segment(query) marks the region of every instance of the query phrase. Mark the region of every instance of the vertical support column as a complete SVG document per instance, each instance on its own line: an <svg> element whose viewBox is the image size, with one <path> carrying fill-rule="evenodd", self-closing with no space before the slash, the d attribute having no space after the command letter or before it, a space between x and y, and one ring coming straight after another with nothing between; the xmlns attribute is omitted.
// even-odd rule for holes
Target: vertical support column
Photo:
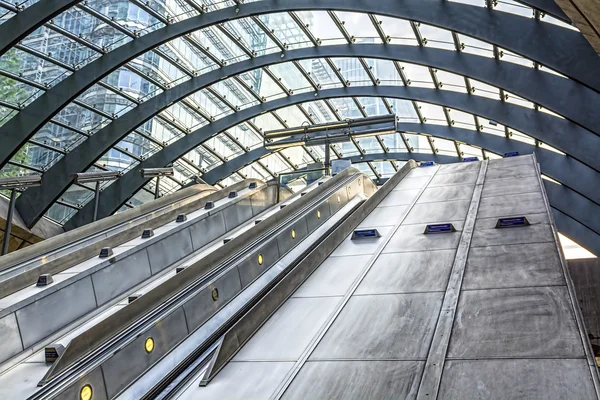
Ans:
<svg viewBox="0 0 600 400"><path fill-rule="evenodd" d="M9 206L6 218L5 233L3 242L2 251L1 255L4 255L8 253L8 249L9 245L10 237L12 222L14 211L16 196L16 190L14 187L11 191Z"/></svg>
<svg viewBox="0 0 600 400"><path fill-rule="evenodd" d="M488 164L488 161L483 161L481 165L469 208L452 268L450 277L427 358L416 399L423 400L436 399L438 394L453 325L455 317L465 269L478 211Z"/></svg>
<svg viewBox="0 0 600 400"><path fill-rule="evenodd" d="M97 181L95 185L95 190L94 205L94 209L92 222L95 222L97 219L99 205L100 185L100 181Z"/></svg>
<svg viewBox="0 0 600 400"><path fill-rule="evenodd" d="M157 176L156 179L155 196L154 198L157 199L159 198L160 192L160 176Z"/></svg>
<svg viewBox="0 0 600 400"><path fill-rule="evenodd" d="M329 142L326 142L325 147L325 165L324 165L327 170L327 171L330 175L331 171L331 157L330 153L331 151Z"/></svg>

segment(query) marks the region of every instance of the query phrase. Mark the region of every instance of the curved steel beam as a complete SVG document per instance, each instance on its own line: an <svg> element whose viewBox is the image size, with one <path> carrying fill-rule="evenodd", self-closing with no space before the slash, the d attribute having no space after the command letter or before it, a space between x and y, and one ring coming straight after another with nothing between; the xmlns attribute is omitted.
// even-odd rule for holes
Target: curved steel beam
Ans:
<svg viewBox="0 0 600 400"><path fill-rule="evenodd" d="M561 233L585 248L594 254L600 256L600 236L599 236L585 226L559 210L552 207L552 211L557 228Z"/></svg>
<svg viewBox="0 0 600 400"><path fill-rule="evenodd" d="M600 114L596 112L596 104L600 104L600 95L576 82L511 63L499 63L493 59L446 50L422 48L413 46L361 44L303 48L287 52L283 59L279 53L263 56L235 63L191 79L171 88L139 105L102 129L68 153L44 174L45 180L53 185L27 190L17 201L17 206L26 222L32 224L60 197L69 186L71 173L84 171L111 148L137 127L174 103L225 78L265 66L296 60L344 56L398 60L429 66L468 76L512 92L586 126L595 126L600 132ZM535 138L550 143L543 131ZM569 149L558 146L563 151L569 153ZM506 120L507 125L520 129Z"/></svg>
<svg viewBox="0 0 600 400"><path fill-rule="evenodd" d="M101 218L110 215L120 208L127 200L145 184L139 172L139 168L163 167L190 151L209 138L242 122L264 113L304 102L329 98L350 97L376 97L404 98L429 102L459 109L488 117L500 122L506 118L516 129L526 132L536 132L548 134L548 138L557 135L565 142L568 138L578 146L585 147L574 135L564 134L571 129L561 125L565 123L573 127L574 125L556 117L496 101L482 98L475 101L469 95L452 92L443 93L430 89L399 87L382 87L362 86L364 87L329 89L314 93L304 93L274 100L253 107L247 108L195 131L159 151L128 172L106 190L108 194L104 196L105 200L100 206L99 214ZM87 205L74 216L66 226L67 228L80 226L91 221L91 206ZM592 154L600 138L590 133L594 147L587 150ZM600 160L591 160L595 164L599 164ZM573 160L575 165L584 165ZM550 140L544 141L553 145ZM570 156L564 158L571 160Z"/></svg>
<svg viewBox="0 0 600 400"><path fill-rule="evenodd" d="M7 52L10 48L17 44L28 35L57 15L61 13L81 0L43 0L34 4L10 18L0 25L0 56Z"/></svg>
<svg viewBox="0 0 600 400"><path fill-rule="evenodd" d="M133 40L111 51L77 71L37 98L0 128L0 135L3 139L3 145L0 149L0 168L22 147L26 141L65 106L97 81L134 58L172 39L208 26L234 19L269 13L308 10L335 10L372 13L417 21L448 29L489 42L538 62L587 85L600 92L600 76L594 72L600 69L600 60L585 38L578 32L503 12L492 12L486 9L457 3L434 0L379 0L375 2L360 0L297 0L291 1L263 0L207 13L168 25Z"/></svg>
<svg viewBox="0 0 600 400"><path fill-rule="evenodd" d="M552 207L569 219L562 218L557 224L562 233L570 237L596 254L600 254L600 206L565 186L559 185L544 179L545 190ZM203 179L208 183L213 185L238 170L266 156L274 153L275 151L260 147L237 157L203 175ZM434 161L440 164L462 162L461 158L454 156L414 153L377 153L344 157L354 163L369 162L387 160L398 160L405 161L411 159L419 161L423 160ZM508 148L504 145L499 148L486 148L487 151L502 152ZM587 236L591 235L595 236L595 240L581 235L582 230L587 230ZM556 158L564 156L554 153L551 155ZM525 144L531 151L536 147ZM539 162L543 169L545 163ZM429 125L429 129L437 127ZM456 128L447 128L451 130ZM432 132L427 129L428 133Z"/></svg>

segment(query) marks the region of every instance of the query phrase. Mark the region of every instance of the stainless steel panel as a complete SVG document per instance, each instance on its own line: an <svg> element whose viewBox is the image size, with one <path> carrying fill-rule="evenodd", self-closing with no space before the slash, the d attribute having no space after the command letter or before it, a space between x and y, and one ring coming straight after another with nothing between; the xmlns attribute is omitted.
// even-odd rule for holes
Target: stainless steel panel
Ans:
<svg viewBox="0 0 600 400"><path fill-rule="evenodd" d="M23 362L4 372L0 376L0 399L13 400L20 400L29 398L37 389L37 383L41 380L48 369L48 365L44 362ZM74 397L71 399L78 399L78 397Z"/></svg>
<svg viewBox="0 0 600 400"><path fill-rule="evenodd" d="M0 319L0 363L23 350L19 329L16 319L15 314L12 313Z"/></svg>
<svg viewBox="0 0 600 400"><path fill-rule="evenodd" d="M193 383L191 386L178 400L218 400L222 399L231 400L268 400L294 364L293 362L230 362L225 367L206 387L198 387L198 383Z"/></svg>
<svg viewBox="0 0 600 400"><path fill-rule="evenodd" d="M383 207L405 205L410 205L412 202L420 192L420 189L409 189L407 190L396 190L391 192L379 203L378 207Z"/></svg>
<svg viewBox="0 0 600 400"><path fill-rule="evenodd" d="M548 219L548 214L539 214L535 215L527 215L527 219L533 224L529 226L499 229L494 228L498 218L477 219L471 243L471 247L478 247L494 245L523 244L532 243L553 242L554 238L550 224L544 223L540 223L540 219Z"/></svg>
<svg viewBox="0 0 600 400"><path fill-rule="evenodd" d="M253 217L252 205L249 197L239 200L226 208L222 211L224 216L226 229L229 231L235 228L241 224L241 223L246 221Z"/></svg>
<svg viewBox="0 0 600 400"><path fill-rule="evenodd" d="M454 360L446 362L438 399L533 399L558 400L593 399L597 398L590 376L590 371L584 359L569 360L559 359L527 359L523 360L474 360L464 361Z"/></svg>
<svg viewBox="0 0 600 400"><path fill-rule="evenodd" d="M357 289L355 294L371 294L445 291L456 251L451 250L401 253L393 253L380 255Z"/></svg>
<svg viewBox="0 0 600 400"><path fill-rule="evenodd" d="M251 206L252 211L252 215L255 216L259 214L267 208L275 204L274 186L263 189L255 194L251 195L249 198Z"/></svg>
<svg viewBox="0 0 600 400"><path fill-rule="evenodd" d="M336 249L331 256L365 255L370 254L374 254L377 248L383 241L386 236L391 231L391 227L382 227L377 230L383 237L375 239L351 240L351 235L346 238Z"/></svg>
<svg viewBox="0 0 600 400"><path fill-rule="evenodd" d="M474 189L474 185L461 185L457 186L446 186L426 188L417 202L417 204L438 202L460 200L471 200Z"/></svg>
<svg viewBox="0 0 600 400"><path fill-rule="evenodd" d="M547 211L545 205L541 192L536 193L529 193L507 196L501 195L501 196L482 198L477 215L477 218L496 217L519 216L527 214L543 213Z"/></svg>
<svg viewBox="0 0 600 400"><path fill-rule="evenodd" d="M275 240L272 240L267 243L259 250L251 254L237 266L242 287L246 287L250 283L278 261L280 257L277 244ZM258 255L262 253L263 263L261 266L258 262Z"/></svg>
<svg viewBox="0 0 600 400"><path fill-rule="evenodd" d="M214 214L208 216L188 227L191 237L194 250L198 250L210 242L219 237L227 232L223 215L223 210Z"/></svg>
<svg viewBox="0 0 600 400"><path fill-rule="evenodd" d="M148 255L144 249L127 257L92 274L91 276L93 283L97 302L99 306L109 301L140 283L151 276L151 270Z"/></svg>
<svg viewBox="0 0 600 400"><path fill-rule="evenodd" d="M394 226L400 219L404 214L408 207L409 206L403 205L398 206L379 207L374 210L359 224L358 228L375 228L385 226ZM398 193L403 193L401 192L395 192Z"/></svg>
<svg viewBox="0 0 600 400"><path fill-rule="evenodd" d="M21 331L24 347L26 348L32 345L90 311L96 308L96 303L91 279L89 276L76 282L34 302L16 312L17 320Z"/></svg>
<svg viewBox="0 0 600 400"><path fill-rule="evenodd" d="M411 361L321 361L306 363L283 396L282 399L344 399L369 400L408 399L415 398L418 388L423 362Z"/></svg>
<svg viewBox="0 0 600 400"><path fill-rule="evenodd" d="M153 244L147 248L148 257L150 261L150 265L153 275L162 270L191 253L192 253L193 249L190 231L186 228L165 238Z"/></svg>
<svg viewBox="0 0 600 400"><path fill-rule="evenodd" d="M524 155L526 156L512 157L505 158L499 159L489 160L489 165L488 169L500 169L508 167L517 166L528 166L533 167L533 159L532 155Z"/></svg>
<svg viewBox="0 0 600 400"><path fill-rule="evenodd" d="M328 203L330 208L330 212L332 215L339 211L348 201L348 197L347 188L348 184L345 187L337 191L334 195L329 198Z"/></svg>
<svg viewBox="0 0 600 400"><path fill-rule="evenodd" d="M555 243L524 244L501 246L479 247L470 249L462 289L474 289L535 286L565 285L565 281Z"/></svg>
<svg viewBox="0 0 600 400"><path fill-rule="evenodd" d="M242 348L234 358L234 361L251 361L255 360L282 361L296 361L325 322L341 299L341 297L324 297L322 298L291 298L281 306Z"/></svg>
<svg viewBox="0 0 600 400"><path fill-rule="evenodd" d="M313 211L308 215L304 216L307 224L308 232L312 232L321 224L325 221L331 216L330 212L330 208L327 203L322 203L317 209Z"/></svg>
<svg viewBox="0 0 600 400"><path fill-rule="evenodd" d="M230 270L187 302L183 306L190 332L195 329L205 322L209 317L238 294L241 290L241 286L237 269ZM215 287L218 292L218 299L213 301L212 292Z"/></svg>
<svg viewBox="0 0 600 400"><path fill-rule="evenodd" d="M565 286L549 287L463 291L460 298L448 354L449 358L518 357L566 357L575 358L584 356L581 340Z"/></svg>
<svg viewBox="0 0 600 400"><path fill-rule="evenodd" d="M186 323L183 308L179 308L173 312L125 347L102 364L102 370L104 377L108 397L112 398L136 377L157 361L187 335ZM154 349L151 353L147 353L144 346L146 339L150 337L154 339Z"/></svg>
<svg viewBox="0 0 600 400"><path fill-rule="evenodd" d="M470 199L468 200L448 201L433 203L415 204L404 221L403 225L414 224L445 223L445 222L463 220L466 218L470 203Z"/></svg>
<svg viewBox="0 0 600 400"><path fill-rule="evenodd" d="M92 387L93 392L92 397L93 400L107 400L111 397L107 396L101 369L97 368L89 374L85 375L59 395L57 399L71 400L76 399L80 399L80 391L82 387L88 384Z"/></svg>
<svg viewBox="0 0 600 400"><path fill-rule="evenodd" d="M431 178L429 176L413 177L411 176L411 172L406 177L399 182L393 190L393 191L416 190L423 188Z"/></svg>
<svg viewBox="0 0 600 400"><path fill-rule="evenodd" d="M479 162L465 162L459 163L447 164L441 165L437 174L438 175L443 175L459 173L468 172L479 171L481 163Z"/></svg>
<svg viewBox="0 0 600 400"><path fill-rule="evenodd" d="M321 264L317 269L298 289L292 297L343 296L352 283L358 276L365 267L370 258L370 255L361 256L330 257Z"/></svg>
<svg viewBox="0 0 600 400"><path fill-rule="evenodd" d="M439 175L434 176L430 183L428 187L444 186L453 185L475 185L478 175L479 168L469 172L459 173L451 173Z"/></svg>
<svg viewBox="0 0 600 400"><path fill-rule="evenodd" d="M524 177L517 179L511 178L503 179L489 180L484 183L482 197L502 196L525 193L541 192L538 176L530 176L528 177Z"/></svg>
<svg viewBox="0 0 600 400"><path fill-rule="evenodd" d="M311 360L328 359L380 359L425 359L427 355L442 301L443 293L420 293L416 294L404 294L353 296L349 301L314 351L310 358Z"/></svg>
<svg viewBox="0 0 600 400"><path fill-rule="evenodd" d="M292 224L289 224L283 232L277 236L276 241L279 251L280 256L286 254L289 250L295 246L308 235L307 224L305 219L301 218L300 220ZM292 236L292 231L296 232L295 233L295 237Z"/></svg>
<svg viewBox="0 0 600 400"><path fill-rule="evenodd" d="M490 181L499 179L514 178L522 179L521 178L536 176L537 172L531 162L531 165L508 165L500 167L494 168L490 167L487 172L486 177L486 181Z"/></svg>
<svg viewBox="0 0 600 400"><path fill-rule="evenodd" d="M458 231L453 233L433 234L423 234L426 224L408 225L400 226L382 252L384 253L433 250L454 249L457 247L460 238L463 221L451 221Z"/></svg>

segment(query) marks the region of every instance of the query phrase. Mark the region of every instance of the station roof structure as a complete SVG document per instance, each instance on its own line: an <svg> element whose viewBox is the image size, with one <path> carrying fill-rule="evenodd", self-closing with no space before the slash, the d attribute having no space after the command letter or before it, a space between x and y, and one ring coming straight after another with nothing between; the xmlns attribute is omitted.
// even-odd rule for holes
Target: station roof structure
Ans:
<svg viewBox="0 0 600 400"><path fill-rule="evenodd" d="M395 113L400 131L331 145L333 158L348 158L376 180L391 175L407 160L457 162L466 157L497 158L508 152L535 153L546 183L546 189L559 231L595 254L600 254L600 112L600 57L554 0L257 0L87 0L30 0L18 5L0 1L0 138L0 176L42 174L42 187L26 189L17 200L16 208L30 229L42 218L49 218L69 229L92 221L93 185L72 183L73 173L98 170L121 170L121 178L104 184L99 212L100 218L153 199L154 181L143 180L139 169L174 165L175 175L161 180L160 193L171 193L199 177L211 185L226 186L245 178L269 179L323 160L324 147L302 147L274 150L264 149L262 133L273 129Z"/></svg>

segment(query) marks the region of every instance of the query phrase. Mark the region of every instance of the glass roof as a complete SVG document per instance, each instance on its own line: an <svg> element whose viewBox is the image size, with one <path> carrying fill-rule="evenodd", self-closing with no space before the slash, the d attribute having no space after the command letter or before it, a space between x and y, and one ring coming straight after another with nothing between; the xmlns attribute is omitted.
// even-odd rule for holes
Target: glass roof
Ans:
<svg viewBox="0 0 600 400"><path fill-rule="evenodd" d="M0 175L41 174L74 148L100 129L145 101L182 82L225 65L288 49L351 43L420 46L463 52L538 69L543 73L558 74L532 61L471 37L424 24L370 14L328 11L304 11L271 14L235 20L202 29L165 43L133 60L103 78L62 110L36 134L1 171ZM130 170L146 158L198 128L260 103L295 94L323 89L374 85L407 86L465 93L536 109L532 102L482 82L449 72L410 63L366 58L339 58L335 57L286 62L232 76L197 92L170 106L136 128L100 158L90 170ZM103 54L170 23L234 5L237 1L189 0L87 0L65 11L29 35L0 58L0 125L4 123L48 89ZM262 133L272 129L353 118L395 113L400 122L449 125L538 145L534 138L476 115L419 101L371 97L356 97L312 101L260 115L216 135L174 162L175 177L161 180L161 195L176 191L193 179L263 144ZM410 152L456 156L499 157L487 150L415 132L364 138L333 146L333 157L390 152ZM325 149L300 147L286 149L266 157L224 178L217 185L225 186L245 178L271 179L278 174L321 160ZM63 224L93 197L93 187L73 184L45 215L52 220ZM513 1L497 1L493 11L514 14L571 29L575 28ZM377 161L358 166L373 178L390 176L403 164L396 161ZM150 181L132 198L127 208L153 199L155 181ZM17 15L5 3L0 3L0 24ZM483 0L461 0L456 2L476 7L486 6ZM21 6L30 6L35 1L28 1Z"/></svg>

